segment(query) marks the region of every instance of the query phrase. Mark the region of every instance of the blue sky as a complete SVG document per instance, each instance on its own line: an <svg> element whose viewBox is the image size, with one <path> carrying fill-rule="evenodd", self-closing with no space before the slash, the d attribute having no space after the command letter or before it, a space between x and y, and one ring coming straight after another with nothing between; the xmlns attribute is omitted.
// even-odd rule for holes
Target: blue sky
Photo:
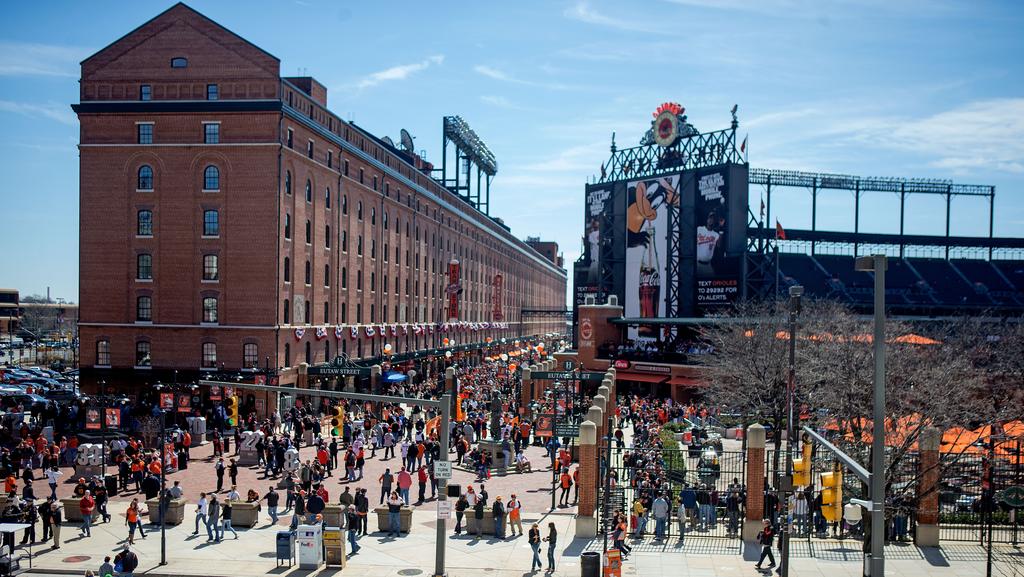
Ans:
<svg viewBox="0 0 1024 577"><path fill-rule="evenodd" d="M495 153L500 166L492 188L492 214L503 217L517 236L537 235L559 241L569 263L579 255L584 184L606 158L613 130L620 146L635 144L648 126L651 112L662 101L680 101L699 130L726 128L732 104L739 103L740 133L749 133L751 166L867 175L930 177L997 186L996 235L1024 236L1024 34L1024 3L959 0L754 0L438 2L194 1L191 6L281 59L283 75L310 74L329 87L329 108L379 135L395 136L405 127L432 161L440 158L442 115L461 114ZM77 122L69 106L78 99L79 61L170 6L171 2L93 2L18 2L5 7L0 32L0 205L2 209L0 286L41 293L77 300L78 210ZM908 204L907 232L942 234L943 202L937 198L912 197ZM873 232L896 231L896 196L879 194L863 198L862 229ZM831 192L819 199L821 228L852 230L852 193ZM953 234L983 235L987 226L987 207L982 201L954 200ZM773 208L786 228L810 227L809 194L778 195Z"/></svg>

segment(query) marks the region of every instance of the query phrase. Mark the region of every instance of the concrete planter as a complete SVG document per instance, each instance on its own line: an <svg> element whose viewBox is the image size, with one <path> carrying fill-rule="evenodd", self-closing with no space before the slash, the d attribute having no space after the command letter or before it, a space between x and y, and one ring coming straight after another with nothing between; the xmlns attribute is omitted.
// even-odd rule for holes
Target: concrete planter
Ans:
<svg viewBox="0 0 1024 577"><path fill-rule="evenodd" d="M343 525L342 520L344 507L340 504L327 504L322 513L324 523L326 527L342 527Z"/></svg>
<svg viewBox="0 0 1024 577"><path fill-rule="evenodd" d="M478 521L482 522L481 534L485 534L494 535L494 521L491 507L484 507L484 518ZM471 507L466 510L466 533L472 535L477 533L477 520L474 515L474 511Z"/></svg>
<svg viewBox="0 0 1024 577"><path fill-rule="evenodd" d="M182 523L184 519L187 500L183 498L172 499L169 504L165 520L167 525L178 525ZM146 501L150 522L156 524L160 524L159 509L159 498L154 498Z"/></svg>
<svg viewBox="0 0 1024 577"><path fill-rule="evenodd" d="M373 509L377 516L378 526L378 532L388 532L390 528L388 509L387 507L380 507ZM412 509L403 505L400 514L400 532L407 533L411 530Z"/></svg>
<svg viewBox="0 0 1024 577"><path fill-rule="evenodd" d="M83 522L84 518L81 512L80 504L81 498L66 498L60 500L64 510L64 519L69 522L75 522L79 523ZM98 507L94 509L92 516L94 522L100 517Z"/></svg>
<svg viewBox="0 0 1024 577"><path fill-rule="evenodd" d="M231 522L234 527L241 527L252 528L257 524L259 515L260 508L259 503L232 502Z"/></svg>

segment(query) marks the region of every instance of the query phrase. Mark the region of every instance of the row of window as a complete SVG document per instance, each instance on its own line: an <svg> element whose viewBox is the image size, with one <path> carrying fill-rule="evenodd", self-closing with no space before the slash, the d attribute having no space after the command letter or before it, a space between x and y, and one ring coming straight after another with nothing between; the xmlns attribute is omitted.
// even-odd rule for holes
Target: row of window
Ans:
<svg viewBox="0 0 1024 577"><path fill-rule="evenodd" d="M212 254L203 255L202 266L203 273L202 280L207 281L219 281L219 259L218 255ZM139 253L137 257L136 279L146 281L153 279L153 272L152 255L148 253Z"/></svg>
<svg viewBox="0 0 1024 577"><path fill-rule="evenodd" d="M137 172L137 190L142 191L150 191L154 190L154 173L152 167L148 165L141 165ZM210 165L204 169L203 186L203 190L212 191L220 190L220 172L218 167Z"/></svg>
<svg viewBox="0 0 1024 577"><path fill-rule="evenodd" d="M136 341L135 358L135 367L152 367L151 342L144 340ZM217 344L210 342L206 342L201 344L201 367L208 369L217 368ZM96 366L111 367L111 346L109 340L104 339L96 341ZM243 348L243 368L258 368L259 364L258 346L254 343L244 343Z"/></svg>
<svg viewBox="0 0 1024 577"><path fill-rule="evenodd" d="M207 237L216 237L220 235L219 220L219 211L214 209L203 210L203 229L202 236ZM136 234L139 236L153 236L154 226L154 220L153 211L149 209L141 209L137 211L137 230Z"/></svg>
<svg viewBox="0 0 1024 577"><path fill-rule="evenodd" d="M202 122L203 130L203 144L220 144L220 123L214 121ZM140 122L136 124L137 128L137 144L148 145L154 143L154 128L155 124L152 122Z"/></svg>

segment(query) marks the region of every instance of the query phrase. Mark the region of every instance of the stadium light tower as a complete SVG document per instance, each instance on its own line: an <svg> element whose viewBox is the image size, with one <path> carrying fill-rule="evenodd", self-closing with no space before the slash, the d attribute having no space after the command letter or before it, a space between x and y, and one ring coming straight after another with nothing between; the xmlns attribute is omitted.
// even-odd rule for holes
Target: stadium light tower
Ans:
<svg viewBox="0 0 1024 577"><path fill-rule="evenodd" d="M884 467L885 373L885 274L887 267L887 258L883 253L855 258L855 271L874 273L874 326L873 337L874 379L871 470L870 482L871 513L870 517L871 533L870 553L865 564L865 575L878 576L884 575L884 512L885 496Z"/></svg>

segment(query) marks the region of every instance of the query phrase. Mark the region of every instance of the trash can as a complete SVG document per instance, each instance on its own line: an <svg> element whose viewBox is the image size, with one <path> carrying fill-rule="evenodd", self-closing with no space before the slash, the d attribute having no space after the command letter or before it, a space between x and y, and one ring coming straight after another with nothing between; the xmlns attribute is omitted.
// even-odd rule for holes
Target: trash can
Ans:
<svg viewBox="0 0 1024 577"><path fill-rule="evenodd" d="M296 534L291 531L278 531L276 537L276 553L277 565L279 566L286 560L290 568L293 564L295 559L295 540Z"/></svg>
<svg viewBox="0 0 1024 577"><path fill-rule="evenodd" d="M588 551L581 554L581 577L601 577L601 559L599 553L592 551Z"/></svg>
<svg viewBox="0 0 1024 577"><path fill-rule="evenodd" d="M104 487L109 497L117 496L118 492L118 477L115 475L107 475L104 479Z"/></svg>

